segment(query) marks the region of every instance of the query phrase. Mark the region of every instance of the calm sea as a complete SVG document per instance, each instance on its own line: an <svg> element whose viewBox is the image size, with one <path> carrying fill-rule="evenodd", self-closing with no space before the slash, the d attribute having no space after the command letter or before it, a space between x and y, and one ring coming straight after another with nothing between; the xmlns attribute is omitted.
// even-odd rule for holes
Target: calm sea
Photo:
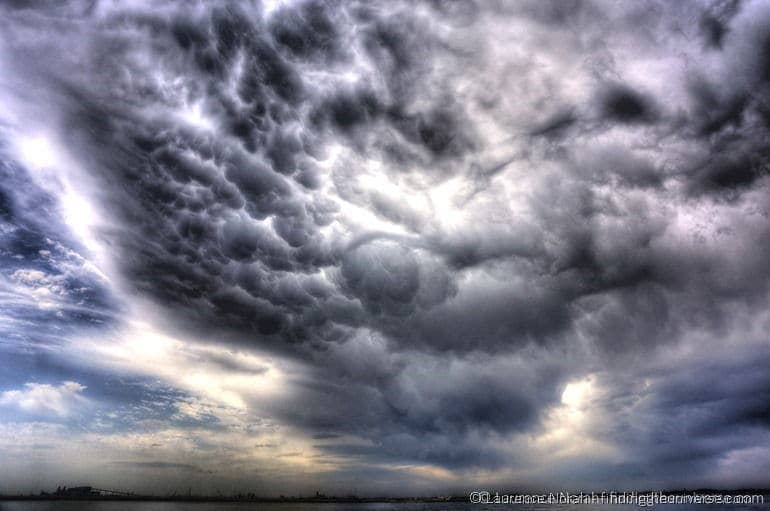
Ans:
<svg viewBox="0 0 770 511"><path fill-rule="evenodd" d="M731 510L736 511L753 509L770 510L770 502L760 506L694 505L687 506L675 505L661 505L645 508L630 505L622 506L561 505L547 506L488 505L465 503L287 503L206 503L170 502L61 501L55 502L31 501L14 502L0 502L0 511L184 511L188 510L193 511L503 511L508 509L526 511L591 511L595 509L608 510L656 509L670 511L698 510L705 511Z"/></svg>

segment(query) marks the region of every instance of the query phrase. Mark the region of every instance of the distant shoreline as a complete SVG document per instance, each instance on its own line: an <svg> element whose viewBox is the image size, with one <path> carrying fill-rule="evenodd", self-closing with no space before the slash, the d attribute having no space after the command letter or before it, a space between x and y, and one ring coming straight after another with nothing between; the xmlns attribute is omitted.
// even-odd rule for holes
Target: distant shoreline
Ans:
<svg viewBox="0 0 770 511"><path fill-rule="evenodd" d="M0 495L0 502L21 501L82 501L164 502L232 503L237 502L256 503L291 504L303 503L324 504L357 503L427 503L470 502L468 495L433 497L285 497L272 498L266 497L212 496L191 496L180 495L168 496L134 495L74 496L40 495ZM720 494L724 495L749 493L766 496L770 495L770 489L749 488L728 490L710 489L700 489L690 490L685 489L671 490L658 490L663 494L670 495L698 493ZM627 490L639 493L647 493L654 490ZM565 492L563 490L556 490L549 493ZM584 494L591 494L591 491L583 491ZM581 492L568 492L576 495ZM514 494L519 492L510 492Z"/></svg>
<svg viewBox="0 0 770 511"><path fill-rule="evenodd" d="M434 503L457 502L469 502L468 496L443 498L328 498L324 499L314 498L246 498L213 496L209 497L171 496L167 497L151 496L109 496L77 497L41 496L22 496L0 495L0 502L19 501L114 501L130 502L132 501L143 502L234 502L290 504L303 503L327 503L331 504L340 503Z"/></svg>

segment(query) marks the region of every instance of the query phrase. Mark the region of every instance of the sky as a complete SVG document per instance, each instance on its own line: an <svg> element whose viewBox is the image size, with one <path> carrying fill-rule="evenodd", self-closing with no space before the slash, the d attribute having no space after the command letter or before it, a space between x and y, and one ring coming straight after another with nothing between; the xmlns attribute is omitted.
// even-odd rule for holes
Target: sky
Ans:
<svg viewBox="0 0 770 511"><path fill-rule="evenodd" d="M594 489L770 486L770 263L770 1L291 0L216 2L153 0L10 0L0 4L0 407L0 493L80 485L156 494L195 493L426 495L481 489Z"/></svg>

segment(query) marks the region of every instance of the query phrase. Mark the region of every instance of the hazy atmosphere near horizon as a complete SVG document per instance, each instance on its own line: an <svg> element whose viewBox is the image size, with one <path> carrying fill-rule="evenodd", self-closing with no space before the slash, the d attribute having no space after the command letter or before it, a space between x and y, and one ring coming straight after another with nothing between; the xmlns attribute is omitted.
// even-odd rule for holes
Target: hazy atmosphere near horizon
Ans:
<svg viewBox="0 0 770 511"><path fill-rule="evenodd" d="M4 0L0 13L0 495L83 485L149 494L372 495L443 495L471 490L731 488L770 487L770 1L386 0L275 0L228 2L149 0Z"/></svg>

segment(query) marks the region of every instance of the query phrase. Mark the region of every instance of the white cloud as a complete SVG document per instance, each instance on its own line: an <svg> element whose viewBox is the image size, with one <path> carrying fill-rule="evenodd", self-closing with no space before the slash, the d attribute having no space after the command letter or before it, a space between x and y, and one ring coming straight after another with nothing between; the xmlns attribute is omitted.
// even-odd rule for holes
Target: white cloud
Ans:
<svg viewBox="0 0 770 511"><path fill-rule="evenodd" d="M71 415L79 408L87 404L87 400L81 393L87 388L79 383L72 381L64 381L58 387L49 384L25 383L23 389L6 391L0 394L0 406L7 406L14 407L26 412L63 417L67 417Z"/></svg>

